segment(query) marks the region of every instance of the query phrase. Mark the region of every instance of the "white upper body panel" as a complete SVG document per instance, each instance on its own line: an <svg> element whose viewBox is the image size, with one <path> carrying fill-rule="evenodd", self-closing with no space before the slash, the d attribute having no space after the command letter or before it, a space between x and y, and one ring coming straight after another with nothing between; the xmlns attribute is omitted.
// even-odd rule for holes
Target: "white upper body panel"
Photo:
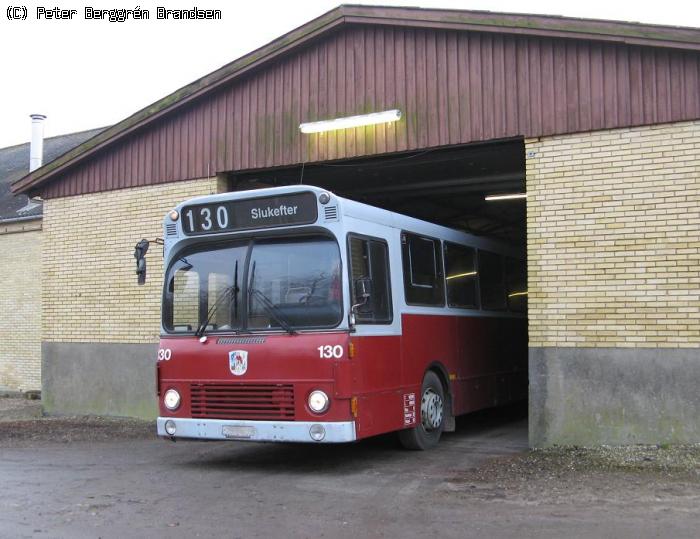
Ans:
<svg viewBox="0 0 700 539"><path fill-rule="evenodd" d="M183 248L193 244L230 238L287 234L297 231L303 233L325 229L338 240L343 271L343 302L345 311L349 312L351 303L349 278L347 270L348 262L347 235L352 233L386 240L389 251L391 289L393 310L393 320L391 324L356 324L357 335L388 335L401 333L401 314L515 317L523 317L524 314L461 308L406 305L405 301L401 245L401 232L407 232L486 250L520 259L524 258L524 252L498 241L453 229L340 197L324 189L307 185L294 185L245 191L239 191L191 198L175 207L181 217L175 222L167 214L164 219L164 256L166 269L175 254ZM209 232L205 234L187 235L183 228L182 210L194 205L215 205L220 203L296 194L303 192L314 193L317 203L317 218L315 222L296 225L270 226L258 229L248 229L237 231ZM349 329L346 316L337 329ZM322 193L330 198L324 205L318 200Z"/></svg>

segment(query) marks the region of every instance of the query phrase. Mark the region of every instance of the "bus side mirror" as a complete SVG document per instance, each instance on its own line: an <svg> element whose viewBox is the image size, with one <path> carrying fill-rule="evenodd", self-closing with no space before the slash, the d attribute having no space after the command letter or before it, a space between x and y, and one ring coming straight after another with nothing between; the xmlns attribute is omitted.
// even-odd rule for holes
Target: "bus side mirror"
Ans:
<svg viewBox="0 0 700 539"><path fill-rule="evenodd" d="M148 240L142 238L136 245L134 251L134 256L136 260L136 272L139 286L145 284L146 280L146 263L145 256L148 250L150 244Z"/></svg>

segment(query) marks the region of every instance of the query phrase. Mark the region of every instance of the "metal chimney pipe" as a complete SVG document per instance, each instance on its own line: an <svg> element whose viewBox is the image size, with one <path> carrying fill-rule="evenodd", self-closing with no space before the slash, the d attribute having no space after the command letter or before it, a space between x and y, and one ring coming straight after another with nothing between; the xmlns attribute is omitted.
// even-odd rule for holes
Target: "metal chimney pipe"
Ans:
<svg viewBox="0 0 700 539"><path fill-rule="evenodd" d="M42 166L43 156L43 149L44 127L43 123L47 116L40 114L31 114L30 116L32 120L32 130L30 146L30 163L29 168L30 172Z"/></svg>

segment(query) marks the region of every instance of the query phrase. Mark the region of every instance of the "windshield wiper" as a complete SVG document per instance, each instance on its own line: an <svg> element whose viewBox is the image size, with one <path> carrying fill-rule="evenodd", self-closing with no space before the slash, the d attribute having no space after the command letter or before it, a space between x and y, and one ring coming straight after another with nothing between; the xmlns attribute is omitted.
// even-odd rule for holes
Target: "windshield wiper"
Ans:
<svg viewBox="0 0 700 539"><path fill-rule="evenodd" d="M287 332L291 335L296 335L297 331L293 328L264 293L257 289L249 286L249 295L253 298L257 298L268 314Z"/></svg>
<svg viewBox="0 0 700 539"><path fill-rule="evenodd" d="M256 262L253 262L251 270L250 284L248 288L248 295L252 298L257 299L265 309L269 316L273 318L280 326L284 330L291 335L296 335L297 331L292 326L279 311L272 301L261 291L253 287L254 278L255 272Z"/></svg>
<svg viewBox="0 0 700 539"><path fill-rule="evenodd" d="M238 285L235 283L223 289L214 303L210 308L206 318L199 326L194 333L195 337L201 337L204 333L222 301L232 292L234 293L235 297L238 297Z"/></svg>
<svg viewBox="0 0 700 539"><path fill-rule="evenodd" d="M234 312L234 319L238 321L238 294L240 290L238 286L238 259L235 263L234 274L234 280L233 284L234 288L233 292Z"/></svg>

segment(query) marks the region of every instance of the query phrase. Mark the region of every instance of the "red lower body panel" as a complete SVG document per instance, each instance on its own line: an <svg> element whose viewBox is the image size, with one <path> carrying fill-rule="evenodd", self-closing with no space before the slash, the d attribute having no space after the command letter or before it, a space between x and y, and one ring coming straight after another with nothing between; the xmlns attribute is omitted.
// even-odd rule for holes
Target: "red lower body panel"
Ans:
<svg viewBox="0 0 700 539"><path fill-rule="evenodd" d="M161 348L170 350L168 361L160 361L158 370L160 394L173 387L182 395L182 405L175 411L167 410L161 401L161 417L264 421L354 421L358 439L414 426L420 421L420 389L426 370L435 369L448 386L455 415L461 414L522 399L527 396L527 345L526 320L522 318L436 316L403 314L401 335L373 336L362 337L342 332L292 335L269 335L235 344L235 338L210 338L206 345L191 337L161 339ZM316 388L326 392L332 403L324 414L314 414L307 406L308 395ZM230 355L241 351L246 354L246 367L242 375L230 362ZM340 357L324 357L325 346L341 346ZM357 401L353 412L352 399Z"/></svg>

